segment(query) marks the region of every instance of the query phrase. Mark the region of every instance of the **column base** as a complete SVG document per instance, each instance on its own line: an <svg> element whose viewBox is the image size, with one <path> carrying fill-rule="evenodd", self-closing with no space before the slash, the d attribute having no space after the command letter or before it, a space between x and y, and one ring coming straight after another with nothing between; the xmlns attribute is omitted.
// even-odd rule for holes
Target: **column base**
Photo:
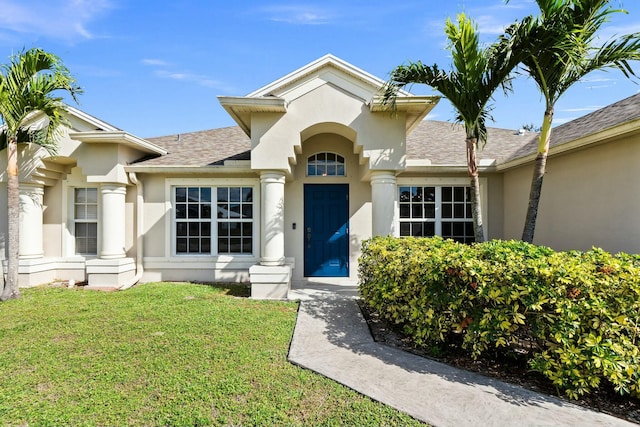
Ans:
<svg viewBox="0 0 640 427"><path fill-rule="evenodd" d="M103 259L87 260L86 266L87 283L88 287L119 287L127 281L135 276L135 271L136 267L134 258L122 258L118 259Z"/></svg>
<svg viewBox="0 0 640 427"><path fill-rule="evenodd" d="M290 265L273 266L255 265L249 268L251 287L251 299L287 299L288 293L291 287L291 273L292 269Z"/></svg>

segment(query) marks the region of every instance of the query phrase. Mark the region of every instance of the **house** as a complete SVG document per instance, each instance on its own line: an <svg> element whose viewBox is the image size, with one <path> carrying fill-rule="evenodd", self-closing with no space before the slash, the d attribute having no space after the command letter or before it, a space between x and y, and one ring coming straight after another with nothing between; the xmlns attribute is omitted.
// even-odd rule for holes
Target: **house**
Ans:
<svg viewBox="0 0 640 427"><path fill-rule="evenodd" d="M400 93L397 114L390 114L381 104L378 95L383 81L329 54L243 97L219 97L219 102L237 123L235 127L141 139L70 106L68 113L69 126L61 132L59 153L53 157L35 146L20 146L20 286L31 286L57 279L87 281L89 286L130 286L139 281L178 280L251 282L253 298L285 298L292 281L356 282L360 243L374 235L441 235L468 242L473 240L463 128L452 123L424 120L440 98ZM640 252L640 226L633 218L640 209L640 182L632 177L636 165L640 164L640 95L636 95L554 129L535 241L558 249L587 249L594 245L610 251ZM481 191L487 238L519 238L524 220L538 134L490 128L488 144L479 153ZM6 211L6 156L0 158L0 212ZM6 219L0 222L0 255L5 253Z"/></svg>

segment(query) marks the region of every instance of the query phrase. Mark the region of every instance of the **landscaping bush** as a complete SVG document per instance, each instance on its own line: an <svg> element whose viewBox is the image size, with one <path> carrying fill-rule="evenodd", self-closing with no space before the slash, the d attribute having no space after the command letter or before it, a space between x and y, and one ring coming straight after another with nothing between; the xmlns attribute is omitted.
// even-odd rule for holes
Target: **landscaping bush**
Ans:
<svg viewBox="0 0 640 427"><path fill-rule="evenodd" d="M576 398L597 388L602 381L608 381L622 394L640 395L640 355L638 344L640 313L640 257L623 254L612 255L602 250L558 252L519 241L492 241L471 245L466 245L440 238L406 238L378 237L364 242L359 266L360 290L363 299L385 319L398 325L420 346L458 345L473 358L483 357L488 351L526 357L531 368L542 373L570 397Z"/></svg>

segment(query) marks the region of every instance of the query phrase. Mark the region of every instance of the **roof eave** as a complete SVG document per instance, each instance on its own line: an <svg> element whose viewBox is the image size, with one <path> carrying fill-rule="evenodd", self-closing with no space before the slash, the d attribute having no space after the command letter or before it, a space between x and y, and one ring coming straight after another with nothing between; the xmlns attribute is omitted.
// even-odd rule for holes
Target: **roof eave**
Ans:
<svg viewBox="0 0 640 427"><path fill-rule="evenodd" d="M406 119L406 131L408 135L431 111L437 104L441 98L440 96L398 96L395 101L395 111L404 112ZM371 112L392 112L389 106L382 102L383 96L375 96L369 105Z"/></svg>
<svg viewBox="0 0 640 427"><path fill-rule="evenodd" d="M250 136L251 126L251 114L256 113L287 113L287 106L284 99L275 97L247 97L217 96L221 105L247 135Z"/></svg>
<svg viewBox="0 0 640 427"><path fill-rule="evenodd" d="M456 164L420 165L412 165L408 164L406 168L400 173L436 173L434 174L448 173L463 174L468 175L468 167L465 165ZM485 165L479 165L477 170L481 173L491 173L497 171L495 163Z"/></svg>
<svg viewBox="0 0 640 427"><path fill-rule="evenodd" d="M91 115L72 106L65 104L65 110L70 114L90 124L99 129L106 131L121 131L121 129Z"/></svg>
<svg viewBox="0 0 640 427"><path fill-rule="evenodd" d="M550 147L548 157L559 155L564 153L581 149L591 145L602 143L610 140L619 138L632 133L640 131L640 119L637 119L621 124L581 137ZM498 165L497 170L501 172L521 166L531 162L535 160L537 153L535 152L530 154L508 161Z"/></svg>
<svg viewBox="0 0 640 427"><path fill-rule="evenodd" d="M208 173L214 170L218 173L224 174L253 173L257 172L251 168L250 161L225 161L223 165L200 165L196 166L192 165L165 165L151 166L142 164L138 165L134 164L125 166L125 171L129 172L144 173L166 173L195 174Z"/></svg>
<svg viewBox="0 0 640 427"><path fill-rule="evenodd" d="M93 131L89 132L69 132L69 136L73 139L88 143L115 143L127 145L137 149L141 151L153 154L166 155L167 151L162 148L143 139L135 136L123 131Z"/></svg>

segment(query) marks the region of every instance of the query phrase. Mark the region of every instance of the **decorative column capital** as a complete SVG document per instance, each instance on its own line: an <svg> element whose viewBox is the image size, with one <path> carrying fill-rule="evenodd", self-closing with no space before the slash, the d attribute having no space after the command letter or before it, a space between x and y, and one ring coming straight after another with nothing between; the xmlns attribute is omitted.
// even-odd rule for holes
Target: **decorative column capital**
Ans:
<svg viewBox="0 0 640 427"><path fill-rule="evenodd" d="M396 175L395 171L387 170L375 170L371 172L371 185L378 184L391 184L395 185L397 181Z"/></svg>
<svg viewBox="0 0 640 427"><path fill-rule="evenodd" d="M124 184L116 183L101 183L100 185L100 189L101 193L106 194L122 195L126 195L126 187Z"/></svg>
<svg viewBox="0 0 640 427"><path fill-rule="evenodd" d="M271 183L278 184L284 184L286 180L285 177L285 173L281 171L275 170L265 170L260 172L260 179L261 183L267 184Z"/></svg>

